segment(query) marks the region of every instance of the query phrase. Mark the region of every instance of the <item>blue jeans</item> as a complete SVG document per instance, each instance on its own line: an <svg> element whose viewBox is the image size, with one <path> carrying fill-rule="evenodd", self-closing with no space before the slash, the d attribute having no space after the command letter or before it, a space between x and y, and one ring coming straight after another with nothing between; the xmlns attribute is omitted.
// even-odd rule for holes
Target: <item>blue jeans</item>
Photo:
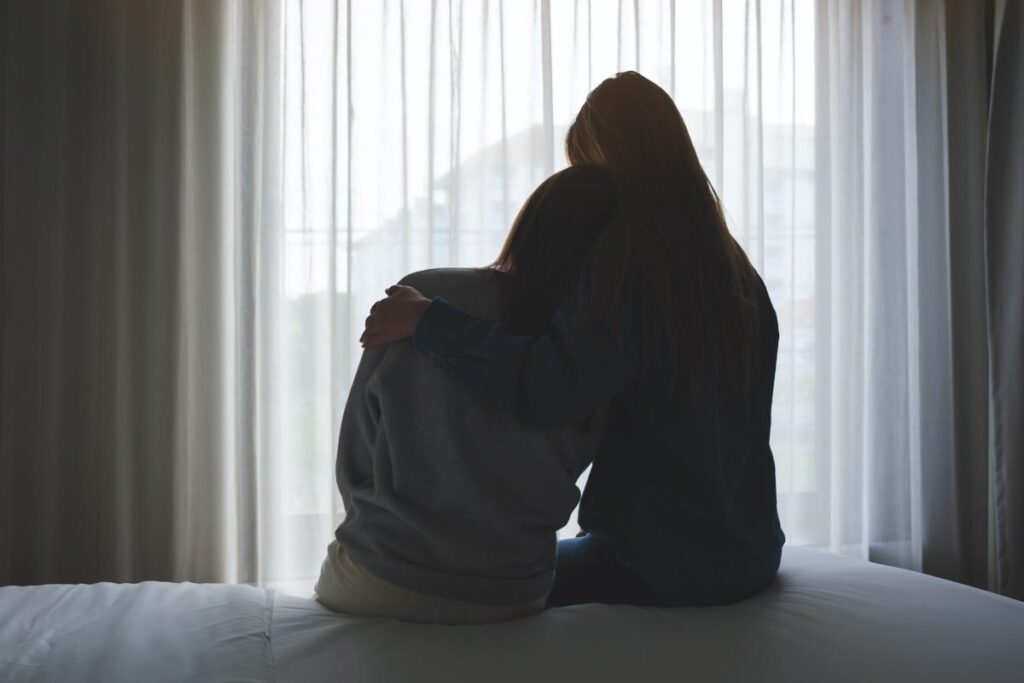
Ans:
<svg viewBox="0 0 1024 683"><path fill-rule="evenodd" d="M596 602L610 604L656 605L662 604L654 592L641 576L618 560L609 544L597 536L587 534L580 537L562 540L557 543L557 560L555 582L547 602L548 607Z"/></svg>

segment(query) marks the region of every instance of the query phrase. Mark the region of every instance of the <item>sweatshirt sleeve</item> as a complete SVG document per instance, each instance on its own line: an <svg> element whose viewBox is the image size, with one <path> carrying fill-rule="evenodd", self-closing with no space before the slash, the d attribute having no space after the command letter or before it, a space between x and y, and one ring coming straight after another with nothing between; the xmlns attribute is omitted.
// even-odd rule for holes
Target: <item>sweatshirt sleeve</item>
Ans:
<svg viewBox="0 0 1024 683"><path fill-rule="evenodd" d="M434 299L422 316L413 336L414 346L454 372L481 398L510 412L522 422L534 428L547 429L576 423L607 403L634 377L635 370L626 351L613 342L607 333L593 324L576 322L579 303L574 295L559 306L547 331L535 336L513 334L495 321L471 316L440 297Z"/></svg>

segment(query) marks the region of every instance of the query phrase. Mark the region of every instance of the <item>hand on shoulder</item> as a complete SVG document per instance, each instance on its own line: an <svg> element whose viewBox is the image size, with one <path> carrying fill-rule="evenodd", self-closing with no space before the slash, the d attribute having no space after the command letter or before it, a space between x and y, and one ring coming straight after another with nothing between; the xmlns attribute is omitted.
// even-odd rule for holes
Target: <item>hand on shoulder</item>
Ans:
<svg viewBox="0 0 1024 683"><path fill-rule="evenodd" d="M386 290L387 298L378 301L371 306L370 314L365 321L365 328L360 338L363 348L373 348L411 337L423 313L431 302L415 288L402 285L393 285Z"/></svg>

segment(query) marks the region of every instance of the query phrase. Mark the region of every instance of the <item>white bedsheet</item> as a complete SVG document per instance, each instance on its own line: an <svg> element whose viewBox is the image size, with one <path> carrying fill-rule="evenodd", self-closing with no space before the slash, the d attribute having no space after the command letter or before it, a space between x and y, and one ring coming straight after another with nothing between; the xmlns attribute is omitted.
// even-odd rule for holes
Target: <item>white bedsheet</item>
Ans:
<svg viewBox="0 0 1024 683"><path fill-rule="evenodd" d="M822 553L787 549L778 582L761 596L733 606L702 609L663 609L592 605L561 608L515 622L485 626L428 626L334 615L311 600L280 595L247 586L150 583L127 585L0 587L0 681L353 681L357 682L580 681L1024 681L1024 603L919 574Z"/></svg>
<svg viewBox="0 0 1024 683"><path fill-rule="evenodd" d="M1024 681L1024 603L924 575L823 553L786 549L778 583L760 596L733 606L702 609L664 609L592 605L559 608L512 623L484 626L429 626L339 616L326 611L313 601L277 596L272 627L272 645L280 681L440 682L645 681Z"/></svg>
<svg viewBox="0 0 1024 683"><path fill-rule="evenodd" d="M0 588L0 681L38 681L47 683L68 681L137 682L184 681L274 681L269 639L272 593L262 589L239 585L146 582L137 584L56 585Z"/></svg>

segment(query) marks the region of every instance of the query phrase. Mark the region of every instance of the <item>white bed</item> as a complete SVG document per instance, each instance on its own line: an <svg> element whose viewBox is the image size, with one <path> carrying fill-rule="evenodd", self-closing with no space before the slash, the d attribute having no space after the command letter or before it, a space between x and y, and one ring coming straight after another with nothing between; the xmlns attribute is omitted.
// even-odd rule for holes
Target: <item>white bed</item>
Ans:
<svg viewBox="0 0 1024 683"><path fill-rule="evenodd" d="M446 681L708 681L779 680L790 681L1024 681L1024 603L919 574L812 551L787 549L777 584L754 599L730 607L699 609L661 609L591 605L562 608L508 624L456 627L419 625L335 615L312 601L245 586L152 583L0 588L0 681L149 681L172 680L245 681Z"/></svg>

